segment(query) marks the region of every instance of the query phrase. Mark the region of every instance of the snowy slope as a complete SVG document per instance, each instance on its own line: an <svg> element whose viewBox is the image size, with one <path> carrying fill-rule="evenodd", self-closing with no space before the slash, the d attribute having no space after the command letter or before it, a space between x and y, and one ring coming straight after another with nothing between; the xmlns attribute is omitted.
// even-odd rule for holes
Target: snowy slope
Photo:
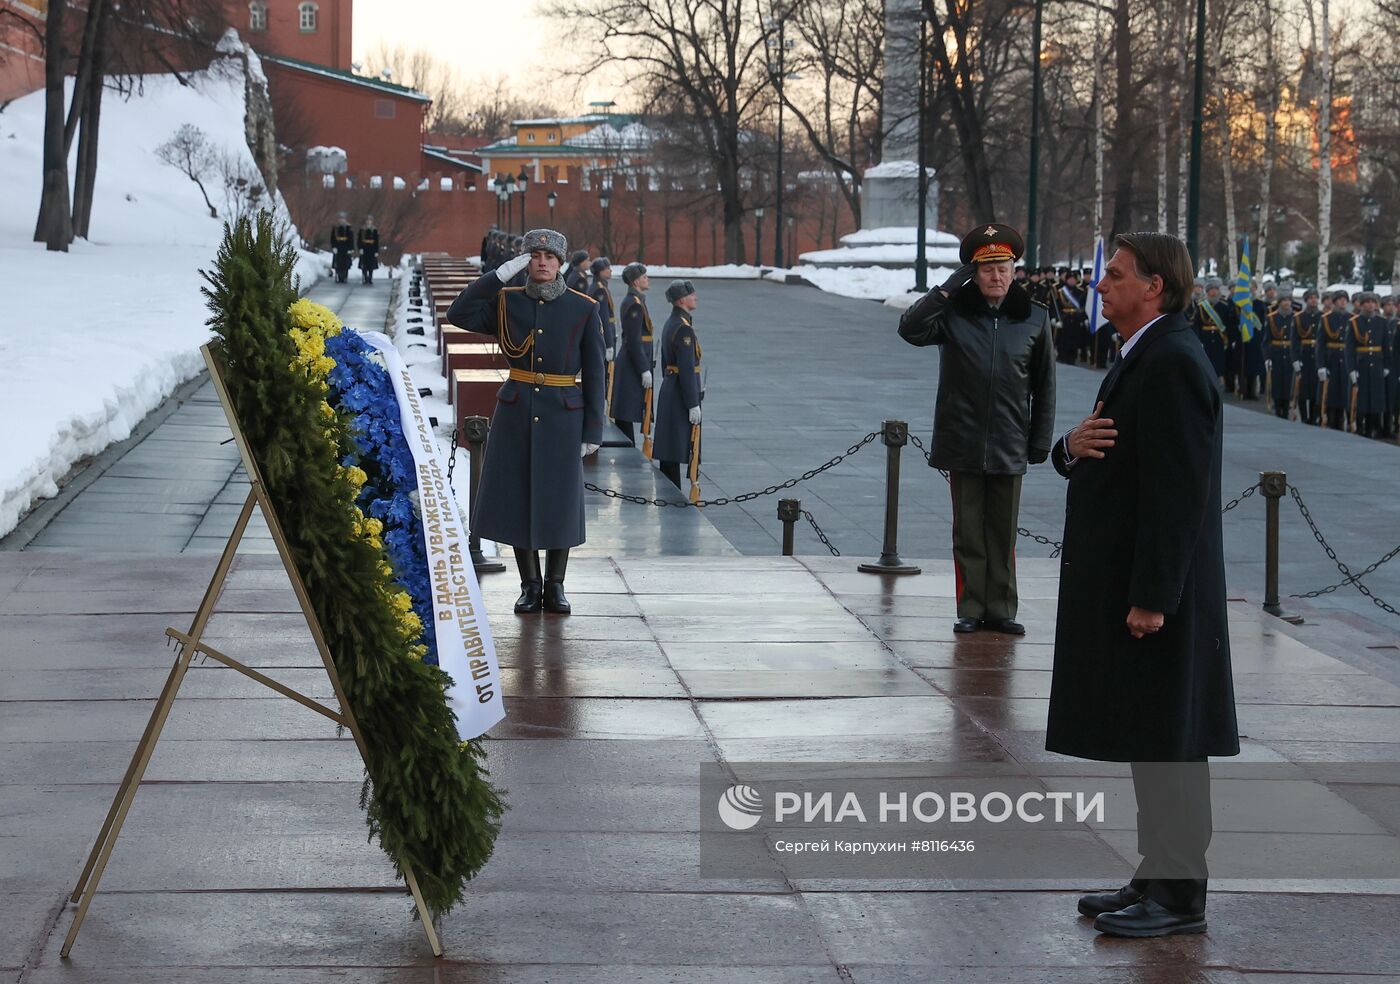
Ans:
<svg viewBox="0 0 1400 984"><path fill-rule="evenodd" d="M191 88L168 76L147 76L141 93L126 102L109 93L103 102L99 165L90 242L76 241L68 254L46 252L42 244L31 243L41 183L43 92L17 99L0 114L0 187L5 188L5 207L0 210L0 291L8 316L0 320L0 420L6 421L0 452L0 536L8 532L37 500L56 494L58 482L76 462L129 435L132 428L179 384L202 369L198 348L209 337L198 269L210 266L222 234L222 222L211 218L195 183L157 159L154 151L184 123L196 124L214 144L253 162L243 139L244 83L237 61L232 69L198 74ZM315 264L304 261L299 270L305 284L316 277ZM210 197L221 207L221 196L211 189Z"/></svg>

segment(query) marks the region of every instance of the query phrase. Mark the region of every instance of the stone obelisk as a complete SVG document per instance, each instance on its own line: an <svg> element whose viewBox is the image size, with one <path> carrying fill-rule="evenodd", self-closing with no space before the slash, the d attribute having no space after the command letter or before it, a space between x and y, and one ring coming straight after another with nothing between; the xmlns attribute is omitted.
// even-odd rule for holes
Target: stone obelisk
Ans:
<svg viewBox="0 0 1400 984"><path fill-rule="evenodd" d="M914 227L917 221L919 54L919 32L922 13L920 0L885 0L883 137L880 163L865 171L862 190L862 228ZM928 229L937 229L937 185L929 168L930 184L926 210Z"/></svg>

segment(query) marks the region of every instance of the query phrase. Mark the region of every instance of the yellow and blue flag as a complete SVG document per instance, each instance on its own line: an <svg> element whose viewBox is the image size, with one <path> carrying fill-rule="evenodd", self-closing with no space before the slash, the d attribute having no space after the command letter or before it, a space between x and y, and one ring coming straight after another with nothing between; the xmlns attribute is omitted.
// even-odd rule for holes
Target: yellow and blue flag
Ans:
<svg viewBox="0 0 1400 984"><path fill-rule="evenodd" d="M1095 257L1092 277L1089 285L1087 310L1088 320L1088 332L1093 336L1106 320L1103 316L1102 309L1102 300L1096 289L1103 275L1104 260L1103 238L1099 237L1096 242Z"/></svg>
<svg viewBox="0 0 1400 984"><path fill-rule="evenodd" d="M1256 318L1252 301L1251 282L1251 267L1249 241L1245 236L1243 243L1242 253L1233 293L1233 301L1239 309L1240 332L1242 341L1249 342L1260 328Z"/></svg>

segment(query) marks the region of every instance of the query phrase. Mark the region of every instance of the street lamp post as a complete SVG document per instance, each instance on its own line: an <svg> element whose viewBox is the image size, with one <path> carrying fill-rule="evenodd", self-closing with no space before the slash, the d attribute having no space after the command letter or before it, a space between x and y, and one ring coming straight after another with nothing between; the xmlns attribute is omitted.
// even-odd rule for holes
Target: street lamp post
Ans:
<svg viewBox="0 0 1400 984"><path fill-rule="evenodd" d="M928 194L926 164L926 155L927 54L926 24L928 19L921 9L919 23L918 63L919 73L918 137L917 224L915 268L916 279L915 290L921 293L928 291L928 272L926 252L927 234L927 200Z"/></svg>
<svg viewBox="0 0 1400 984"><path fill-rule="evenodd" d="M1206 0L1197 0L1193 105L1191 126L1187 221L1187 247L1194 267L1199 270L1200 262L1199 235L1200 193L1202 162L1203 103L1205 58Z"/></svg>
<svg viewBox="0 0 1400 984"><path fill-rule="evenodd" d="M795 237L795 218L791 216L786 217L788 246L787 254L791 259L796 260Z"/></svg>
<svg viewBox="0 0 1400 984"><path fill-rule="evenodd" d="M507 174L504 180L504 189L506 202L507 216L507 223L506 227L508 234L514 226L513 211L513 197L516 191L515 181L513 175Z"/></svg>
<svg viewBox="0 0 1400 984"><path fill-rule="evenodd" d="M491 189L496 201L496 211L495 226L499 229L502 219L502 206L500 193L500 189L496 187L493 180Z"/></svg>
<svg viewBox="0 0 1400 984"><path fill-rule="evenodd" d="M521 235L524 235L527 230L526 217L526 194L530 178L525 166L523 164L521 170L517 177L517 185L521 199L521 213L520 217L521 221Z"/></svg>
<svg viewBox="0 0 1400 984"><path fill-rule="evenodd" d="M755 260L757 266L762 266L762 251L761 247L762 225L762 221L765 211L763 207L756 207L754 211L755 217Z"/></svg>
<svg viewBox="0 0 1400 984"><path fill-rule="evenodd" d="M1030 131L1027 236L1025 242L1025 261L1029 269L1038 265L1038 226L1037 222L1040 124L1042 82L1041 77L1042 17L1043 0L1035 0L1032 45L1033 68Z"/></svg>
<svg viewBox="0 0 1400 984"><path fill-rule="evenodd" d="M600 192L599 201L602 212L604 226L602 250L604 255L608 255L610 251L610 216L609 212L610 200L610 189L604 186Z"/></svg>
<svg viewBox="0 0 1400 984"><path fill-rule="evenodd" d="M557 192L551 190L547 196L547 202L549 210L549 223L551 228L554 228L554 210L558 200Z"/></svg>
<svg viewBox="0 0 1400 984"><path fill-rule="evenodd" d="M765 19L764 28L777 30L777 57L776 72L770 59L769 70L774 79L778 98L777 123L775 227L774 266L781 268L784 262L783 247L784 203L784 89L788 75L786 71L786 51L794 47L794 43L785 38L785 17L780 17ZM771 49L773 40L769 39L765 44ZM756 257L756 262L761 265L762 255Z"/></svg>
<svg viewBox="0 0 1400 984"><path fill-rule="evenodd" d="M509 230L504 220L508 196L506 191L503 185L498 184L496 190L498 203L497 210L497 220L498 224L507 234Z"/></svg>
<svg viewBox="0 0 1400 984"><path fill-rule="evenodd" d="M1368 195L1362 199L1362 213L1366 228L1363 280L1363 290L1372 291L1375 285L1373 252L1375 224L1380 214L1380 205L1373 197Z"/></svg>

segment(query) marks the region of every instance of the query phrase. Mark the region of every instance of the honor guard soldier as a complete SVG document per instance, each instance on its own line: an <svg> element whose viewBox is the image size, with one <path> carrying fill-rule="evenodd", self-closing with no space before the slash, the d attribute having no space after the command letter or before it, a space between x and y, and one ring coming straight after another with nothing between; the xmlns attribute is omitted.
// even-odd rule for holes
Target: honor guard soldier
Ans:
<svg viewBox="0 0 1400 984"><path fill-rule="evenodd" d="M362 283L371 284L373 277L373 272L379 267L378 256L380 245L380 233L376 226L372 215L367 215L365 226L359 230L357 238L357 246L359 250L359 268L362 274Z"/></svg>
<svg viewBox="0 0 1400 984"><path fill-rule="evenodd" d="M607 257L600 256L592 261L590 268L592 281L586 292L598 303L603 327L605 346L605 357L608 363L607 404L611 405L615 363L618 345L617 322L617 311L609 289L612 273L610 261Z"/></svg>
<svg viewBox="0 0 1400 984"><path fill-rule="evenodd" d="M1276 417L1287 418L1293 402L1294 363L1296 359L1296 314L1290 301L1279 302L1275 296L1274 304L1266 313L1263 324L1267 349L1264 365L1270 398ZM1266 293L1266 304L1270 301Z"/></svg>
<svg viewBox="0 0 1400 984"><path fill-rule="evenodd" d="M615 361L611 413L617 427L635 446L636 442L635 425L650 420L646 404L652 393L654 362L653 328L644 296L650 285L646 266L634 262L623 269L622 278L628 290L620 308L620 338L618 355Z"/></svg>
<svg viewBox="0 0 1400 984"><path fill-rule="evenodd" d="M1079 285L1079 275L1077 271L1069 268L1061 268L1064 279L1054 294L1060 328L1055 342L1059 361L1066 364L1075 364L1080 350L1084 343L1085 305L1087 294Z"/></svg>
<svg viewBox="0 0 1400 984"><path fill-rule="evenodd" d="M1238 310L1221 297L1222 282L1219 278L1211 277L1206 280L1204 300L1196 306L1200 314L1197 319L1202 345L1223 388L1225 384L1229 337L1232 323L1238 327Z"/></svg>
<svg viewBox="0 0 1400 984"><path fill-rule="evenodd" d="M1346 337L1350 327L1351 315L1347 309L1348 293L1339 289L1331 296L1331 308L1322 317L1316 345L1318 376L1321 388L1319 402L1322 426L1344 430L1348 400L1349 380Z"/></svg>
<svg viewBox="0 0 1400 984"><path fill-rule="evenodd" d="M471 528L478 536L513 546L523 589L514 609L520 615L548 611L568 615L572 609L563 589L569 549L586 541L582 457L595 452L602 443L604 384L603 334L596 301L566 288L559 271L567 256L566 239L553 229L535 229L526 234L521 255L472 283L451 305L446 318L457 327L494 336L510 366L509 377L498 391ZM525 287L506 287L506 283L524 270L528 277ZM546 556L543 579L537 552L542 548Z"/></svg>
<svg viewBox="0 0 1400 984"><path fill-rule="evenodd" d="M1304 307L1295 317L1292 353L1294 374L1293 402L1299 419L1306 424L1314 425L1318 424L1318 393L1320 384L1318 379L1317 342L1322 316L1317 290L1309 288L1304 292Z"/></svg>
<svg viewBox="0 0 1400 984"><path fill-rule="evenodd" d="M701 350L693 326L693 312L697 305L696 290L690 281L675 280L667 287L666 296L673 309L662 331L660 359L663 373L656 409L654 454L663 475L680 489L681 485L681 470L700 450L691 443L692 431L701 424L703 395L701 369Z"/></svg>
<svg viewBox="0 0 1400 984"><path fill-rule="evenodd" d="M1353 430L1364 437L1381 437L1386 405L1386 387L1392 348L1388 322L1379 314L1379 299L1375 293L1365 292L1358 296L1360 312L1352 317L1346 340L1351 390L1350 408Z"/></svg>
<svg viewBox="0 0 1400 984"><path fill-rule="evenodd" d="M337 283L346 283L352 263L352 256L355 244L355 230L349 225L347 213L341 211L338 216L338 221L331 231L330 245L333 255L333 269Z"/></svg>
<svg viewBox="0 0 1400 984"><path fill-rule="evenodd" d="M902 315L899 336L914 346L940 346L939 374L929 465L948 471L953 504L953 546L957 591L956 634L986 630L1024 636L1024 626L1016 621L1018 598L1015 571L1015 551L1021 487L1028 465L1046 461L1054 439L1055 363L1048 314L1011 280L1011 264L1024 250L1020 234L1009 226L992 223L970 231L961 241L960 258L964 264L942 287L930 291Z"/></svg>
<svg viewBox="0 0 1400 984"><path fill-rule="evenodd" d="M480 249L479 258L482 268L482 273L489 272L487 265L489 248L491 241L491 237L496 228L493 224L484 235Z"/></svg>
<svg viewBox="0 0 1400 984"><path fill-rule="evenodd" d="M1387 414L1385 424L1385 437L1390 438L1400 437L1400 320L1391 320L1389 327L1391 343L1391 357L1387 379Z"/></svg>
<svg viewBox="0 0 1400 984"><path fill-rule="evenodd" d="M588 287L588 254L586 250L577 250L570 256L568 268L564 276L566 287L586 294Z"/></svg>

